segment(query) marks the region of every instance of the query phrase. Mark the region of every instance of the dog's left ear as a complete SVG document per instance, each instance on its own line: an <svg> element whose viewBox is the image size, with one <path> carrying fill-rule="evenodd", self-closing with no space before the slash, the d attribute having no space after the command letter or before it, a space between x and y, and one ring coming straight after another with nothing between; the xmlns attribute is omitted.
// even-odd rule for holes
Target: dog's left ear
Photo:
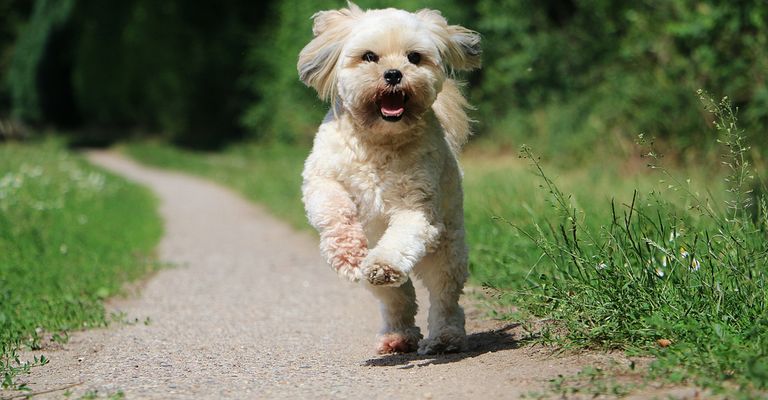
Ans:
<svg viewBox="0 0 768 400"><path fill-rule="evenodd" d="M364 12L354 3L349 2L348 7L337 10L323 11L317 13L312 17L314 21L313 28L314 39L303 48L299 55L297 67L301 81L307 85L316 89L320 98L324 100L331 100L335 87L335 76L334 71L338 62L344 43L350 33L352 24L356 18Z"/></svg>
<svg viewBox="0 0 768 400"><path fill-rule="evenodd" d="M480 45L481 38L479 33L458 25L448 25L446 19L441 15L439 11L428 9L424 9L417 12L416 15L429 25L431 30L438 40L438 46L441 56L449 68L457 70L472 70L481 67L481 55L482 51Z"/></svg>

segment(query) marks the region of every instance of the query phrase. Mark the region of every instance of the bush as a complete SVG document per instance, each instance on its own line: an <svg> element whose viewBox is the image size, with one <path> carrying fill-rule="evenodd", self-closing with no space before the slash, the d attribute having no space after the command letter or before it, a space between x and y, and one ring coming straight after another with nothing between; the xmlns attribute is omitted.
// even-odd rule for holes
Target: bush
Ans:
<svg viewBox="0 0 768 400"><path fill-rule="evenodd" d="M568 152L583 151L613 138L630 143L637 132L646 132L667 140L677 151L714 142L700 139L712 135L692 95L698 88L729 95L741 112L741 124L749 131L761 132L768 121L768 89L762 84L768 75L768 4L761 1L731 2L680 0L666 2L644 1L637 2L558 0L539 2L502 2L486 0L477 3L478 18L474 27L484 34L484 67L472 91L481 115L481 132L499 139L530 142L533 135L547 153L551 144L562 157Z"/></svg>
<svg viewBox="0 0 768 400"><path fill-rule="evenodd" d="M66 29L75 1L71 0L55 1L42 0L35 2L31 18L20 34L14 50L13 57L8 70L8 81L12 100L14 117L29 122L43 122L47 119L43 109L43 103L50 103L61 94L56 90L44 91L42 80L50 82L68 82L66 75L62 78L56 68L43 68L47 62L55 65L62 56L63 49L53 46L55 42L51 39L59 38L66 35L62 33Z"/></svg>
<svg viewBox="0 0 768 400"><path fill-rule="evenodd" d="M31 12L31 3L26 1L4 1L0 3L0 77L5 76L8 70L14 46L19 28L28 18ZM6 117L10 110L11 104L10 94L7 82L0 79L0 118Z"/></svg>
<svg viewBox="0 0 768 400"><path fill-rule="evenodd" d="M131 129L161 131L177 143L201 147L214 146L242 136L237 120L250 96L240 87L239 77L242 73L242 55L246 48L248 31L261 22L261 6L255 3L232 0L202 4L173 0L161 2L138 0L109 4L93 0L70 0L59 2L36 1L32 19L21 32L8 77L12 89L14 116L28 122L98 129L87 138L104 142L122 136Z"/></svg>

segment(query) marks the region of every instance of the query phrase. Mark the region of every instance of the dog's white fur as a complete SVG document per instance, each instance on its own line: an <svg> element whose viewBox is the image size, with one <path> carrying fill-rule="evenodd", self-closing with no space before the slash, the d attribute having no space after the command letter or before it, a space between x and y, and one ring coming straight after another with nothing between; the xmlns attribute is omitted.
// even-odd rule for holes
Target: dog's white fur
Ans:
<svg viewBox="0 0 768 400"><path fill-rule="evenodd" d="M380 301L384 324L378 343L378 353L417 351L422 354L462 350L465 345L464 313L458 303L467 275L467 248L465 244L461 174L456 157L469 134L468 104L459 92L456 82L448 78L452 70L470 70L480 66L480 35L461 26L449 25L438 11L422 10L415 13L394 9L364 11L350 2L347 8L314 14L314 38L300 53L298 64L299 75L304 83L316 89L320 97L334 104L319 129L303 172L303 199L310 223L319 231L321 251L331 266L342 276L353 281L362 280ZM408 274L419 276L430 292L429 335L424 340L413 320L417 309L414 289ZM382 96L392 92L407 95L402 116L398 121L385 121ZM401 71L403 80L395 85L385 82L384 72L392 69ZM407 57L414 51L421 56L416 64ZM373 61L364 59L367 52L373 52L377 58Z"/></svg>

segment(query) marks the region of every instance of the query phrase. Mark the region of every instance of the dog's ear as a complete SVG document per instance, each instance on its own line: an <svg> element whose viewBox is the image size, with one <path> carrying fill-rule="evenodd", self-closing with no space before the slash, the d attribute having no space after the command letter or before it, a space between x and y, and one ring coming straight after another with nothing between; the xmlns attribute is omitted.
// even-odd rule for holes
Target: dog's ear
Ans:
<svg viewBox="0 0 768 400"><path fill-rule="evenodd" d="M349 34L354 21L363 11L353 3L349 2L348 7L339 10L321 11L313 15L313 29L314 39L302 49L299 55L297 67L301 81L316 90L321 99L328 100L332 98L335 87L335 76L334 71L339 60L343 45Z"/></svg>
<svg viewBox="0 0 768 400"><path fill-rule="evenodd" d="M472 70L481 67L481 49L480 45L481 37L478 33L458 25L448 25L446 19L441 15L439 11L427 9L417 11L417 15L424 21L429 24L430 28L437 39L438 48L445 63L449 68L457 70Z"/></svg>

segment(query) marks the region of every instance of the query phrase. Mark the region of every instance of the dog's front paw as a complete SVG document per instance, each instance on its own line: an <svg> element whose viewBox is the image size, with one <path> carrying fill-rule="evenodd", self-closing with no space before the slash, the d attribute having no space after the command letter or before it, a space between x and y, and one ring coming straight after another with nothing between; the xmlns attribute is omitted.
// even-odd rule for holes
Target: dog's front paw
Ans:
<svg viewBox="0 0 768 400"><path fill-rule="evenodd" d="M371 250L363 261L361 267L361 278L365 280L370 284L376 286L388 286L397 287L408 281L408 270L407 265L403 265L404 261L399 254L380 247Z"/></svg>
<svg viewBox="0 0 768 400"><path fill-rule="evenodd" d="M408 275L401 271L387 264L374 263L363 271L363 275L371 285L380 286L400 286L408 280Z"/></svg>

